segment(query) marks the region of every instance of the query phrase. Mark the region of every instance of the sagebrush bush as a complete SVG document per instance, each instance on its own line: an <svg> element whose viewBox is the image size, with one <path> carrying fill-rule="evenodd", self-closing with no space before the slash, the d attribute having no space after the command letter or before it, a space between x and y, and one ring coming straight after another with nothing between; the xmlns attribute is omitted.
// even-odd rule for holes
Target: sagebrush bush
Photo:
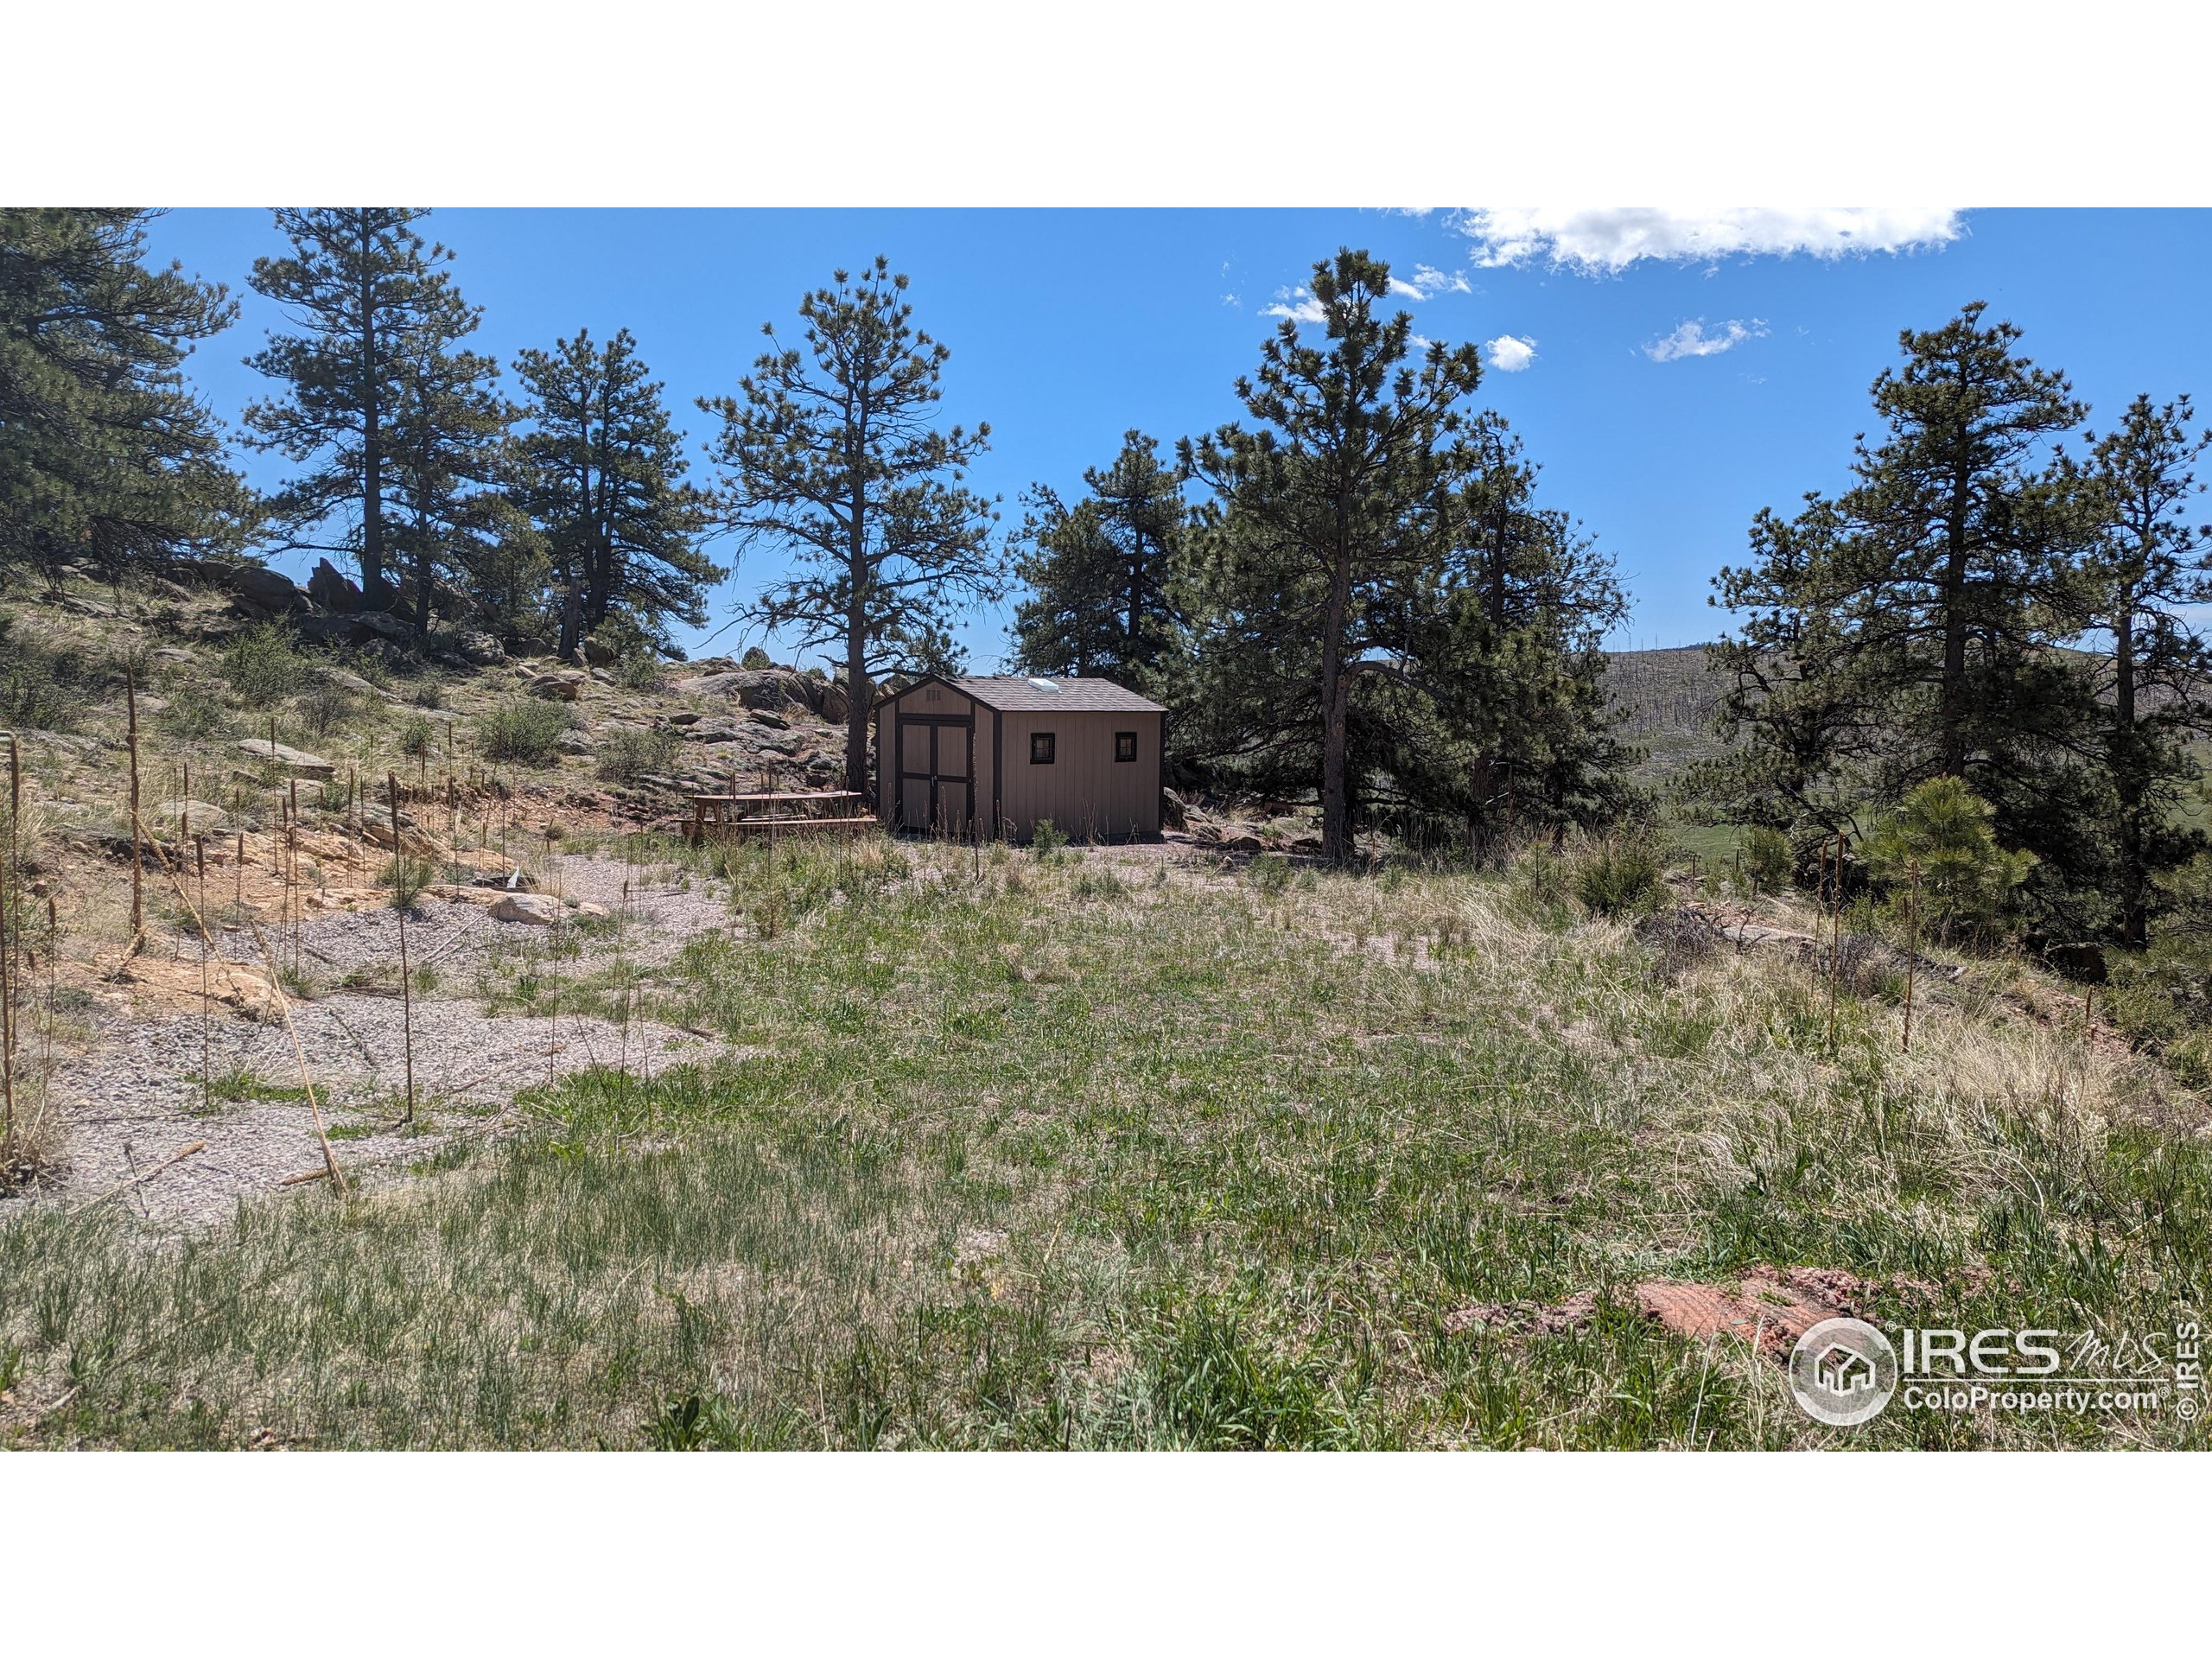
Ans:
<svg viewBox="0 0 2212 1659"><path fill-rule="evenodd" d="M318 681L294 700L295 713L301 722L317 738L323 738L351 721L359 712L359 701L348 689L327 681Z"/></svg>
<svg viewBox="0 0 2212 1659"><path fill-rule="evenodd" d="M190 742L232 735L238 728L232 710L219 696L198 685L184 685L168 693L167 705L155 716L155 727L165 735Z"/></svg>
<svg viewBox="0 0 2212 1659"><path fill-rule="evenodd" d="M672 730L622 728L608 733L597 746L597 776L603 781L627 784L645 774L666 772L675 762L682 741Z"/></svg>
<svg viewBox="0 0 2212 1659"><path fill-rule="evenodd" d="M534 698L516 698L497 707L476 722L480 752L489 760L514 761L531 766L548 766L558 759L558 742L568 728L567 714L559 705Z"/></svg>
<svg viewBox="0 0 2212 1659"><path fill-rule="evenodd" d="M99 677L88 656L72 647L51 648L16 630L14 616L0 612L0 722L15 728L68 730L85 702L84 693Z"/></svg>
<svg viewBox="0 0 2212 1659"><path fill-rule="evenodd" d="M1654 850L1639 842L1605 843L1592 849L1576 863L1572 884L1576 899L1593 915L1614 918L1641 914L1655 907L1664 891L1664 867Z"/></svg>
<svg viewBox="0 0 2212 1659"><path fill-rule="evenodd" d="M249 707L264 707L288 696L299 687L307 665L286 626L273 621L251 625L232 636L223 654L223 673L238 701Z"/></svg>
<svg viewBox="0 0 2212 1659"><path fill-rule="evenodd" d="M622 656L615 664L613 671L617 683L627 690L643 691L660 689L664 679L663 666L658 658L648 652L638 652Z"/></svg>
<svg viewBox="0 0 2212 1659"><path fill-rule="evenodd" d="M1743 874L1751 893L1761 897L1780 894L1790 886L1794 876L1795 861L1788 838L1779 831L1768 826L1757 826L1747 832L1743 843Z"/></svg>

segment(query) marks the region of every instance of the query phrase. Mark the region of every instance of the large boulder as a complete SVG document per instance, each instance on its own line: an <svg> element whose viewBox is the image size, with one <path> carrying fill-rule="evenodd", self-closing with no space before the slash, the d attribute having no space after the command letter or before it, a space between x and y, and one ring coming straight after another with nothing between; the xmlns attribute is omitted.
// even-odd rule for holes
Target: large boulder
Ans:
<svg viewBox="0 0 2212 1659"><path fill-rule="evenodd" d="M526 688L531 695L545 700L574 702L580 699L586 683L586 676L580 671L565 670L537 675L529 681Z"/></svg>
<svg viewBox="0 0 2212 1659"><path fill-rule="evenodd" d="M325 612L348 615L359 610L363 601L360 588L325 558L319 561L308 582L307 594L312 602Z"/></svg>
<svg viewBox="0 0 2212 1659"><path fill-rule="evenodd" d="M815 683L790 669L772 668L762 670L741 670L695 676L678 682L679 690L698 695L731 697L749 709L764 709L775 713L791 709L811 715L817 709Z"/></svg>
<svg viewBox="0 0 2212 1659"><path fill-rule="evenodd" d="M487 913L493 919L550 927L563 920L563 907L556 899L543 893L512 892L502 893L489 907Z"/></svg>
<svg viewBox="0 0 2212 1659"><path fill-rule="evenodd" d="M264 764L271 764L293 776L327 780L334 776L335 765L320 758L265 738L245 738L238 741L236 747L239 753Z"/></svg>
<svg viewBox="0 0 2212 1659"><path fill-rule="evenodd" d="M403 646L410 635L404 620L385 613L364 610L347 614L310 614L296 617L293 628L302 639L310 643L365 645L380 641Z"/></svg>
<svg viewBox="0 0 2212 1659"><path fill-rule="evenodd" d="M849 690L843 681L819 683L817 710L820 718L829 723L843 726L849 720L851 706Z"/></svg>
<svg viewBox="0 0 2212 1659"><path fill-rule="evenodd" d="M505 653L499 640L491 633L480 629L464 628L458 632L457 640L459 654L470 664L483 667L495 666L505 661Z"/></svg>
<svg viewBox="0 0 2212 1659"><path fill-rule="evenodd" d="M229 815L221 805L194 798L175 798L157 803L145 822L149 829L159 830L173 825L188 829L192 833L211 832L225 828L230 822Z"/></svg>
<svg viewBox="0 0 2212 1659"><path fill-rule="evenodd" d="M239 607L255 615L270 617L307 611L309 603L308 596L290 577L262 565L233 566L224 573L223 580Z"/></svg>

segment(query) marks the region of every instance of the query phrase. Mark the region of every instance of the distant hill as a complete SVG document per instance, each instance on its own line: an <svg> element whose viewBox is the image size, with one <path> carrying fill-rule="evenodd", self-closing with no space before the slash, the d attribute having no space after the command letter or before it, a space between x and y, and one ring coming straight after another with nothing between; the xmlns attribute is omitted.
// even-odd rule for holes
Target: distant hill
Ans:
<svg viewBox="0 0 2212 1659"><path fill-rule="evenodd" d="M1722 753L1727 746L1713 733L1713 723L1725 690L1725 683L1710 672L1704 645L1609 652L1606 683L1620 738L1646 752L1632 773L1637 782L1649 786L1671 781L1694 761Z"/></svg>

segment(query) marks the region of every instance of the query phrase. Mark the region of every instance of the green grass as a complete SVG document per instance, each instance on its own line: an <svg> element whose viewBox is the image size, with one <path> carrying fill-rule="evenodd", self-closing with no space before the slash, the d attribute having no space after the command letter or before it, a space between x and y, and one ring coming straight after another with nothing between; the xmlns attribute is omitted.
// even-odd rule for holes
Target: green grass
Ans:
<svg viewBox="0 0 2212 1659"><path fill-rule="evenodd" d="M714 855L734 888L733 931L694 942L671 969L580 980L574 957L537 956L525 1005L613 1006L721 1033L737 1058L644 1079L601 1069L525 1096L531 1130L489 1151L434 1154L414 1181L338 1203L320 1192L243 1206L232 1226L175 1245L149 1246L118 1210L0 1222L0 1348L17 1351L31 1397L82 1391L25 1434L36 1445L238 1446L261 1433L312 1446L1504 1447L2198 1444L2177 1421L1955 1419L1892 1409L1860 1430L1823 1430L1799 1414L1770 1362L1671 1335L1635 1313L1630 1287L1767 1263L1831 1266L1889 1281L1877 1318L2158 1330L2212 1289L2212 1147L2190 1132L2202 1107L2149 1067L2088 1055L2066 1029L2005 1012L1999 966L1923 995L1908 1058L1890 1001L1846 997L1832 1058L1824 987L1798 969L1724 952L1665 977L1623 926L1586 918L1555 857L1490 879L1420 871L1281 881L1026 857L969 863L876 845ZM1568 1332L1453 1329L1446 1316L1472 1303L1548 1303L1590 1292L1598 1313Z"/></svg>

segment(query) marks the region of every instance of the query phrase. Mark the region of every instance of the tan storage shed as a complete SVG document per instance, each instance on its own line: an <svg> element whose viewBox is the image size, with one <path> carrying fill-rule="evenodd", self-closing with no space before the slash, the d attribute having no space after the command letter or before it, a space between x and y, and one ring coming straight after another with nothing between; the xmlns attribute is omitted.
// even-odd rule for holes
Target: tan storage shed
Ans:
<svg viewBox="0 0 2212 1659"><path fill-rule="evenodd" d="M1165 711L1160 706L1102 677L930 677L880 699L875 708L878 814L889 828L964 840L976 832L987 839L1029 840L1040 819L1077 840L1127 839L1160 833Z"/></svg>

